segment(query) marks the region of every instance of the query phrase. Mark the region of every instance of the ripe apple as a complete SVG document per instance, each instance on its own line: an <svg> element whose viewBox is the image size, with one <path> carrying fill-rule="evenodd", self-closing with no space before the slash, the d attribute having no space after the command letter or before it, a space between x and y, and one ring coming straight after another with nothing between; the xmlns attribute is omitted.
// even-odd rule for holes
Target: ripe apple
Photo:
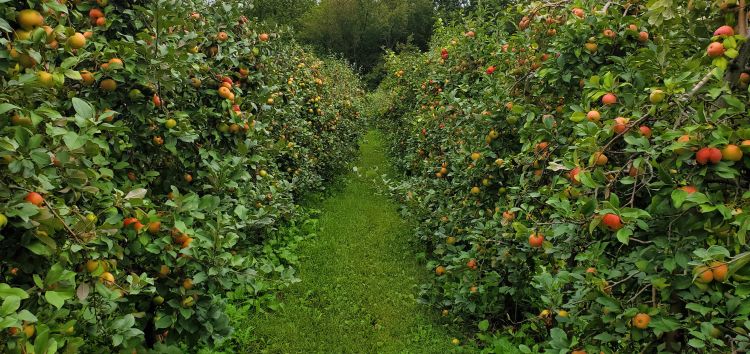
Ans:
<svg viewBox="0 0 750 354"><path fill-rule="evenodd" d="M726 25L724 25L715 30L716 31L712 34L715 36L732 36L734 35L734 31L733 27Z"/></svg>
<svg viewBox="0 0 750 354"><path fill-rule="evenodd" d="M689 186L683 186L679 188L680 190L684 191L688 194L691 194L697 192L697 188L696 187L692 185L687 185Z"/></svg>
<svg viewBox="0 0 750 354"><path fill-rule="evenodd" d="M596 152L593 156L592 160L595 165L599 166L603 166L607 164L608 160L608 158L604 153L600 152Z"/></svg>
<svg viewBox="0 0 750 354"><path fill-rule="evenodd" d="M601 102L605 105L611 106L617 103L617 97L615 94L611 93L606 93L608 94L603 95L601 99Z"/></svg>
<svg viewBox="0 0 750 354"><path fill-rule="evenodd" d="M544 240L544 235L540 233L532 233L529 237L529 243L532 248L538 248L542 247Z"/></svg>
<svg viewBox="0 0 750 354"><path fill-rule="evenodd" d="M583 9L579 8L574 8L573 10L572 8L572 13L576 16L580 18L584 18L585 16L585 12Z"/></svg>
<svg viewBox="0 0 750 354"><path fill-rule="evenodd" d="M602 217L602 222L608 229L612 231L616 231L622 228L623 226L621 219L618 215L610 213L606 214Z"/></svg>
<svg viewBox="0 0 750 354"><path fill-rule="evenodd" d="M647 42L649 39L649 33L645 31L641 31L640 33L639 31L638 40L641 42Z"/></svg>
<svg viewBox="0 0 750 354"><path fill-rule="evenodd" d="M29 192L25 198L25 201L37 206L41 206L44 202L44 198L38 193L34 192Z"/></svg>
<svg viewBox="0 0 750 354"><path fill-rule="evenodd" d="M725 48L723 44L719 42L713 42L708 46L707 51L707 55L710 57L719 57L723 56L725 52Z"/></svg>
<svg viewBox="0 0 750 354"><path fill-rule="evenodd" d="M601 117L601 113L595 110L592 110L587 113L587 116L586 116L589 121L595 122L599 122Z"/></svg>
<svg viewBox="0 0 750 354"><path fill-rule="evenodd" d="M613 129L616 134L623 134L628 128L629 119L622 117L618 117L614 120L615 124L613 125Z"/></svg>
<svg viewBox="0 0 750 354"><path fill-rule="evenodd" d="M580 183L580 179L579 175L581 171L581 168L579 167L574 167L569 173L569 177L570 181L574 184L578 184Z"/></svg>
<svg viewBox="0 0 750 354"><path fill-rule="evenodd" d="M652 136L652 131L650 127L646 126L640 126L639 129L640 133L645 137L648 139L649 138Z"/></svg>
<svg viewBox="0 0 750 354"><path fill-rule="evenodd" d="M704 147L699 150L696 154L696 162L700 165L705 165L709 163L712 164L717 164L722 158L722 153L719 149L715 148Z"/></svg>

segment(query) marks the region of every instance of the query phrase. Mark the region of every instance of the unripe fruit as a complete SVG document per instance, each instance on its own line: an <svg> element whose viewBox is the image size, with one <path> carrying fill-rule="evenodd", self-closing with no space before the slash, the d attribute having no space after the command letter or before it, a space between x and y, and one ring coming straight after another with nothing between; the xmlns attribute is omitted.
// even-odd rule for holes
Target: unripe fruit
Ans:
<svg viewBox="0 0 750 354"><path fill-rule="evenodd" d="M41 84L46 87L50 87L54 86L54 80L53 75L48 72L44 71L39 71L37 74L38 79Z"/></svg>
<svg viewBox="0 0 750 354"><path fill-rule="evenodd" d="M33 324L26 324L24 325L23 326L23 331L27 338L30 338L34 336L35 332L35 325Z"/></svg>
<svg viewBox="0 0 750 354"><path fill-rule="evenodd" d="M86 44L86 39L83 34L79 33L75 33L75 34L69 37L67 41L68 45L73 49L79 49L85 46Z"/></svg>
<svg viewBox="0 0 750 354"><path fill-rule="evenodd" d="M165 121L165 126L167 129L171 129L175 127L176 127L177 123L175 119L167 119L169 120Z"/></svg>
<svg viewBox="0 0 750 354"><path fill-rule="evenodd" d="M663 102L666 96L666 95L663 90L657 89L651 92L649 96L649 99L652 104L657 104Z"/></svg>
<svg viewBox="0 0 750 354"><path fill-rule="evenodd" d="M193 288L193 283L192 279L188 278L183 281L182 286L184 289L189 290Z"/></svg>
<svg viewBox="0 0 750 354"><path fill-rule="evenodd" d="M116 90L117 88L117 82L112 79L106 79L101 81L100 85L100 89L104 90L105 91L112 92Z"/></svg>
<svg viewBox="0 0 750 354"><path fill-rule="evenodd" d="M26 30L30 30L35 27L42 26L44 22L44 19L40 13L35 10L31 9L26 9L20 11L17 17L17 21L22 28Z"/></svg>
<svg viewBox="0 0 750 354"><path fill-rule="evenodd" d="M103 272L99 277L99 281L106 285L110 285L114 284L115 280L114 276L111 273L107 272Z"/></svg>
<svg viewBox="0 0 750 354"><path fill-rule="evenodd" d="M721 151L722 155L722 159L728 161L738 161L742 160L743 153L739 146L731 144L729 144Z"/></svg>
<svg viewBox="0 0 750 354"><path fill-rule="evenodd" d="M7 217L3 214L0 214L0 230L4 228L7 225L8 221Z"/></svg>

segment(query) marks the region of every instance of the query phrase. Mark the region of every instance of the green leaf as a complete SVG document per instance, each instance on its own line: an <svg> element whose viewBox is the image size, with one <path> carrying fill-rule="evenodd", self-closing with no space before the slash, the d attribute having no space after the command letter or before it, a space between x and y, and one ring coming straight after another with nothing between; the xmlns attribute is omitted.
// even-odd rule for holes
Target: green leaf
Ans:
<svg viewBox="0 0 750 354"><path fill-rule="evenodd" d="M173 317L169 315L166 315L159 318L155 321L155 328L158 329L165 328L169 328L173 325L174 321Z"/></svg>
<svg viewBox="0 0 750 354"><path fill-rule="evenodd" d="M45 294L45 299L59 310L64 306L65 300L72 298L69 294L61 292L53 291L47 291Z"/></svg>
<svg viewBox="0 0 750 354"><path fill-rule="evenodd" d="M68 148L71 150L75 150L83 147L86 143L86 139L71 131L69 131L63 136L63 140Z"/></svg>
<svg viewBox="0 0 750 354"><path fill-rule="evenodd" d="M11 288L10 285L4 283L0 283L0 299L4 299L9 296L15 296L23 300L28 299L30 295L21 289L15 288Z"/></svg>
<svg viewBox="0 0 750 354"><path fill-rule="evenodd" d="M622 228L616 233L617 240L626 245L629 243L629 238L632 236L633 232L631 229L627 228Z"/></svg>
<svg viewBox="0 0 750 354"><path fill-rule="evenodd" d="M21 298L17 296L11 295L6 297L0 307L0 316L7 316L17 311L20 306Z"/></svg>
<svg viewBox="0 0 750 354"><path fill-rule="evenodd" d="M78 116L82 118L94 118L94 114L95 110L89 103L78 98L74 97L72 100L73 106Z"/></svg>
<svg viewBox="0 0 750 354"><path fill-rule="evenodd" d="M702 340L695 338L688 340L688 345L697 349L701 349L705 347L705 343Z"/></svg>
<svg viewBox="0 0 750 354"><path fill-rule="evenodd" d="M0 105L0 114L3 114L13 109L17 110L21 109L17 106L9 103L3 103L1 104Z"/></svg>

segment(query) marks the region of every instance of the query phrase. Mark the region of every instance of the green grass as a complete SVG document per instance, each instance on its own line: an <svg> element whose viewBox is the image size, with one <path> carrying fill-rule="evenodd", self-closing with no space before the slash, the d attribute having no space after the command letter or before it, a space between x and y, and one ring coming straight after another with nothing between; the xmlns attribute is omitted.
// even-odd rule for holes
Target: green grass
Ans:
<svg viewBox="0 0 750 354"><path fill-rule="evenodd" d="M299 282L280 294L285 305L278 312L252 313L238 324L234 340L236 347L243 352L264 353L449 353L460 349L451 344L450 330L436 321L417 300L417 288L428 276L427 271L416 259L410 240L410 226L398 216L396 205L378 191L376 179L388 170L379 135L370 132L364 139L357 171L347 178L346 185L316 207L321 208L320 231L316 237L308 240L300 248Z"/></svg>

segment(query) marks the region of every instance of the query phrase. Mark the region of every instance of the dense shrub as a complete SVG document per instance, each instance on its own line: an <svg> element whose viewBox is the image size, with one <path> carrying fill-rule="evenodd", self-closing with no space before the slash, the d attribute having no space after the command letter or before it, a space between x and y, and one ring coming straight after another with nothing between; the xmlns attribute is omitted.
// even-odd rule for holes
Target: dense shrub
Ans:
<svg viewBox="0 0 750 354"><path fill-rule="evenodd" d="M421 220L416 236L430 247L435 278L423 287L423 296L448 318L480 329L479 337L491 351L494 333L505 333L525 352L717 352L749 349L750 257L747 247L749 160L748 88L745 12L727 2L612 2L580 1L527 2L511 7L485 8L455 27L438 27L429 53L392 55L388 59L389 78L382 84L375 101L388 103L379 108L378 123L389 133L394 164L409 178L393 187L408 212Z"/></svg>
<svg viewBox="0 0 750 354"><path fill-rule="evenodd" d="M295 276L284 257L274 256L263 243L277 242L276 233L299 215L295 201L301 194L322 188L353 156L362 125L355 107L361 93L356 75L343 63L318 59L284 36L242 16L249 8L241 2L223 1L212 5L200 0L82 1L0 1L0 95L0 340L0 351L12 353L140 352L157 345L188 348L208 344L232 331L224 311L226 291L243 289L253 297L269 290L265 276L284 284Z"/></svg>

